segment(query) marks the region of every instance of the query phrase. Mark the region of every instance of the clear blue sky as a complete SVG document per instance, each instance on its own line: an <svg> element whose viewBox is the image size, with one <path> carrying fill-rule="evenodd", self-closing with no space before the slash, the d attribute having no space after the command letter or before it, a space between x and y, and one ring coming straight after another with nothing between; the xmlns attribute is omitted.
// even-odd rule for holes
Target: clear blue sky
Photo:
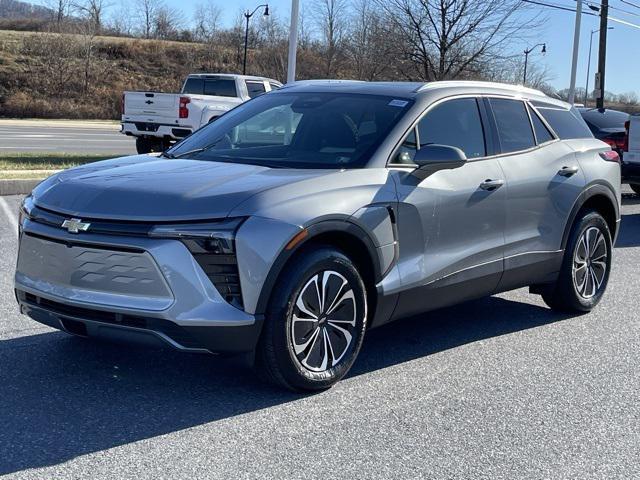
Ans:
<svg viewBox="0 0 640 480"><path fill-rule="evenodd" d="M551 84L559 89L568 87L570 78L571 59L575 13L540 7L531 7L543 9L549 20L541 30L538 38L530 43L547 42L547 53L544 57L537 53L529 55L530 62L546 64L552 76ZM607 67L606 89L615 93L634 91L640 95L640 29L611 22L615 29L608 32ZM583 15L577 79L577 87L584 87L585 83L590 32L599 28L599 17ZM223 10L223 23L229 26L240 9L253 8L266 0L214 0ZM610 5L615 8L609 11L612 16L640 25L640 8L635 8L618 0L610 0ZM195 8L203 0L165 0L167 5L183 12L186 18L190 18ZM289 18L291 0L270 0L270 8L280 17ZM593 46L590 84L593 88L593 73L596 68L598 46L597 48L598 33L593 38ZM577 3L573 0L541 0L547 2L574 8ZM527 46L523 44L513 46L518 51L522 51ZM301 8L310 1L300 0ZM623 9L636 15L627 14L618 9ZM599 4L599 0L593 0L594 4ZM634 0L634 3L640 4L640 0ZM112 0L117 5L119 0ZM43 3L41 0L33 3Z"/></svg>

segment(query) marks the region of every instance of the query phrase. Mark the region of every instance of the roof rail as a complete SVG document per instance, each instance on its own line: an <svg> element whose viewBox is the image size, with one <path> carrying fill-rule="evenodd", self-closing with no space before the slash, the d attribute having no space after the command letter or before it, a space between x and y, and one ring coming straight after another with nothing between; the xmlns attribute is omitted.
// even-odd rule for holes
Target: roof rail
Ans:
<svg viewBox="0 0 640 480"><path fill-rule="evenodd" d="M452 81L442 81L428 82L418 88L415 92L421 92L433 89L451 87L473 87L496 88L521 93L527 93L536 95L545 96L544 92L521 85L514 85L495 82L479 81L454 80Z"/></svg>

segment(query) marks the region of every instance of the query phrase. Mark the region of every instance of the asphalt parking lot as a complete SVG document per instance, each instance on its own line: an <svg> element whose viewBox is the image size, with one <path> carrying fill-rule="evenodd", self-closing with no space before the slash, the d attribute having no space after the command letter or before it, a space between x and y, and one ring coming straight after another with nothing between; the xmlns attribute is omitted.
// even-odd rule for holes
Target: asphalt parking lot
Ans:
<svg viewBox="0 0 640 480"><path fill-rule="evenodd" d="M0 196L0 474L13 478L61 479L116 478L154 479L203 478L380 478L541 479L640 478L640 301L640 198L625 194L623 218L608 292L599 307L589 315L567 317L550 312L539 298L519 290L396 323L370 332L351 374L330 391L308 397L285 393L260 383L240 364L219 358L153 350L136 350L73 338L19 316L12 293L12 275L17 251L14 217L20 198Z"/></svg>

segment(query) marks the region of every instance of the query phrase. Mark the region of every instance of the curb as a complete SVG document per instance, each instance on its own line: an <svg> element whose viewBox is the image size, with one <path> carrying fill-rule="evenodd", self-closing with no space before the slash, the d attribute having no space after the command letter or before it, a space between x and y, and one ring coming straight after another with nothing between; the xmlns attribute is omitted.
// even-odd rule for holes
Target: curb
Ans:
<svg viewBox="0 0 640 480"><path fill-rule="evenodd" d="M0 180L0 196L9 195L20 195L29 194L35 187L38 184L43 180L41 179L18 179L14 180Z"/></svg>

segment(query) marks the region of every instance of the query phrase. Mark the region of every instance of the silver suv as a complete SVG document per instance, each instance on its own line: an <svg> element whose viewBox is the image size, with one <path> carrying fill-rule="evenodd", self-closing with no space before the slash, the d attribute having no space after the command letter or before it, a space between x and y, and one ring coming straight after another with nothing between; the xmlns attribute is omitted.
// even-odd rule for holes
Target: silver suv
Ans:
<svg viewBox="0 0 640 480"><path fill-rule="evenodd" d="M166 344L184 351L255 354L256 367L268 378L292 390L316 390L329 387L346 374L354 363L367 329L401 318L526 285L555 310L582 312L594 309L606 289L620 216L620 168L618 156L606 144L594 138L578 113L566 104L529 89L478 82L392 83L318 81L297 83L248 101L176 145L161 157L141 155L100 162L61 172L41 183L23 203L20 222L20 250L14 287L22 312L40 322L76 335Z"/></svg>

